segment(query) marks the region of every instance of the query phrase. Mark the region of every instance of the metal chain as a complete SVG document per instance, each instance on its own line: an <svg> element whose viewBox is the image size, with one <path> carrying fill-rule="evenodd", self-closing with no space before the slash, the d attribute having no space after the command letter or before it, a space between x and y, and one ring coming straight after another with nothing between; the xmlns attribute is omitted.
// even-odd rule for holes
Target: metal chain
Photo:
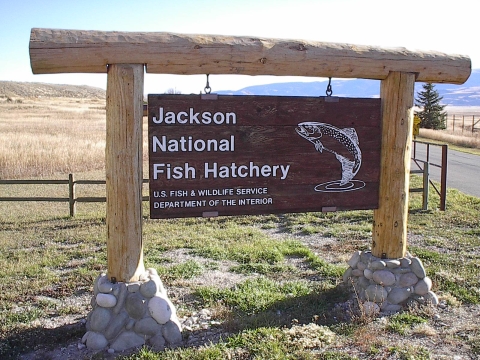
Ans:
<svg viewBox="0 0 480 360"><path fill-rule="evenodd" d="M210 94L211 92L211 87L209 85L209 74L205 75L207 76L206 87L205 86L204 90L206 94Z"/></svg>
<svg viewBox="0 0 480 360"><path fill-rule="evenodd" d="M333 92L331 84L331 77L329 77L329 81L327 86L326 93L327 97L331 97Z"/></svg>

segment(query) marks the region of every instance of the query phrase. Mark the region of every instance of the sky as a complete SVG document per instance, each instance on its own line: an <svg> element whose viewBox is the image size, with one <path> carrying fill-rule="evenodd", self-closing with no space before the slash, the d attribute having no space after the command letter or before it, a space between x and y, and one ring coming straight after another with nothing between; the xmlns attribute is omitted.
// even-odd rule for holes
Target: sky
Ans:
<svg viewBox="0 0 480 360"><path fill-rule="evenodd" d="M0 80L86 85L106 88L106 74L71 74L33 75L30 66L28 47L31 27L44 28L112 31L137 31L246 36L286 39L292 39L376 46L389 48L404 47L410 50L433 51L470 56L473 68L480 68L480 47L478 43L479 25L474 0L286 0L158 0L130 1L90 0L0 0ZM163 93L169 89L175 89L182 93L198 93L206 87L206 75L173 75L145 74L144 93ZM231 75L211 75L208 82L213 92L223 90L238 90L248 86L290 81L317 81L325 79L315 78Z"/></svg>

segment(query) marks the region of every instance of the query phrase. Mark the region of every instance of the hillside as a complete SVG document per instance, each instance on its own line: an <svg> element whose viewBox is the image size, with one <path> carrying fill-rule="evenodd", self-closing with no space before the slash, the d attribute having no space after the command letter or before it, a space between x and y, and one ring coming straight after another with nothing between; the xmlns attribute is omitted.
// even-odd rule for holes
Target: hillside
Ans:
<svg viewBox="0 0 480 360"><path fill-rule="evenodd" d="M24 98L47 97L87 98L105 98L105 89L88 86L53 84L29 82L0 81L0 98Z"/></svg>
<svg viewBox="0 0 480 360"><path fill-rule="evenodd" d="M218 91L219 94L230 95L260 95L283 96L325 96L327 80L311 82L289 82L260 85L247 87L236 91ZM449 106L480 106L480 69L475 69L465 84L460 85L444 84L435 84L436 89L443 98L442 103ZM337 79L332 79L332 83L333 96L346 97L379 97L380 93L380 81L376 80L355 79L351 80ZM415 95L422 87L422 83L416 83L415 88Z"/></svg>
<svg viewBox="0 0 480 360"><path fill-rule="evenodd" d="M68 85L27 82L0 81L0 99L11 98L61 97L72 98L94 98L105 99L105 89L88 86ZM238 90L223 90L217 91L218 94L227 95L254 95L287 96L325 96L327 80L309 82L293 82L277 83L251 86ZM436 84L436 89L443 98L442 103L448 106L458 106L465 107L480 106L480 69L473 69L470 77L465 84L460 85L444 84ZM376 80L354 79L350 80L340 79L332 79L333 96L346 97L379 97L380 89L380 81ZM422 89L422 83L415 83L415 95Z"/></svg>

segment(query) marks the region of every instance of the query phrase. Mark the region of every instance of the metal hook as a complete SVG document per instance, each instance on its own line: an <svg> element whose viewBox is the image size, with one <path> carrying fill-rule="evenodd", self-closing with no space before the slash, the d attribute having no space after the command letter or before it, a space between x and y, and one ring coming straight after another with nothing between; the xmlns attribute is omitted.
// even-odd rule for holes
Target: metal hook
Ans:
<svg viewBox="0 0 480 360"><path fill-rule="evenodd" d="M329 77L329 81L327 86L326 93L327 97L331 97L333 92L331 84L331 77Z"/></svg>
<svg viewBox="0 0 480 360"><path fill-rule="evenodd" d="M209 85L209 74L206 74L207 77L206 86L204 89L204 90L206 94L210 94L211 92L211 87Z"/></svg>

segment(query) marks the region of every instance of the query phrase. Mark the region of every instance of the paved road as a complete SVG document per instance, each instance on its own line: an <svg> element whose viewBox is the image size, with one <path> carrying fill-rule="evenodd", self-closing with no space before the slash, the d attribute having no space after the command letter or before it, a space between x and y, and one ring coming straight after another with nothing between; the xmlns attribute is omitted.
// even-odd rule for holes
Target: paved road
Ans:
<svg viewBox="0 0 480 360"><path fill-rule="evenodd" d="M467 194L480 197L480 156L465 153L448 149L447 182L447 187L457 189ZM429 156L430 163L441 164L441 147L430 145ZM426 145L417 143L416 153L416 157L426 161ZM440 181L440 168L430 166L430 178L436 181ZM412 163L411 169L418 169L418 167Z"/></svg>

